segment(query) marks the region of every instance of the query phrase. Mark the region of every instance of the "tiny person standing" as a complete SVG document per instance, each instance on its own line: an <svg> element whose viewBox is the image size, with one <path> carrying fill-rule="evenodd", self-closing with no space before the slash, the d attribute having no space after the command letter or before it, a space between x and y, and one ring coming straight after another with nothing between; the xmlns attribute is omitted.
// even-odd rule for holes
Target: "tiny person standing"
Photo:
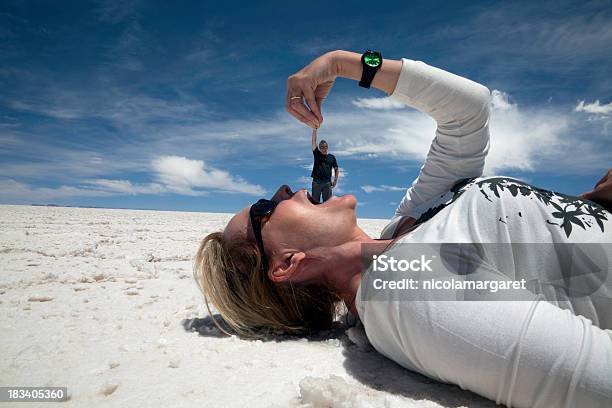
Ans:
<svg viewBox="0 0 612 408"><path fill-rule="evenodd" d="M328 153L328 144L325 140L321 140L317 149L317 129L315 128L312 132L311 142L314 159L314 163L311 175L313 179L312 184L312 196L314 200L320 203L328 200L332 195L332 188L335 188L339 177L339 170L335 156ZM331 180L331 172L332 166L335 174L333 183ZM322 202L320 197L322 194Z"/></svg>

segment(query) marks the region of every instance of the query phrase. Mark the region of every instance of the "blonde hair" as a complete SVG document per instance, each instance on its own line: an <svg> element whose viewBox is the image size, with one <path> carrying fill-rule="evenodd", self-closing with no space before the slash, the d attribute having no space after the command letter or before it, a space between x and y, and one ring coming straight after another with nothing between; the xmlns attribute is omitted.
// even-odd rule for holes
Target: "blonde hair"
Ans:
<svg viewBox="0 0 612 408"><path fill-rule="evenodd" d="M209 302L213 304L229 327L237 334L244 337L265 337L271 332L284 332L292 334L302 334L331 327L337 310L337 303L342 299L322 285L294 285L290 283L276 283L270 280L262 266L262 257L256 245L245 239L226 241L221 231L210 234L203 239L195 258L194 276L202 292L211 317L218 328L227 334L217 323L210 311Z"/></svg>

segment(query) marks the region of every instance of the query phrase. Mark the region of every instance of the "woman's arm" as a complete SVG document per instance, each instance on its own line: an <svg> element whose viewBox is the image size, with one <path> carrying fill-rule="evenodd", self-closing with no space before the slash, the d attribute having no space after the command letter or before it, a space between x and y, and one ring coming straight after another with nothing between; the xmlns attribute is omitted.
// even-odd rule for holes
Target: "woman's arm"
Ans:
<svg viewBox="0 0 612 408"><path fill-rule="evenodd" d="M417 61L403 59L402 61L386 60L372 82L373 86L388 93L393 98L407 105L422 111L437 121L437 130L424 164L416 178L396 209L393 221L382 231L381 238L389 238L398 237L409 231L422 211L418 207L435 197L447 191L460 179L481 176L489 146L489 109L490 91L485 87L467 79ZM337 76L359 80L361 76L361 62L359 54L338 50L334 54Z"/></svg>
<svg viewBox="0 0 612 408"><path fill-rule="evenodd" d="M371 85L389 94L393 98L430 115L437 123L437 130L425 162L417 178L409 189L395 212L398 217L415 217L417 207L449 189L458 179L481 176L489 144L489 106L490 93L487 88L472 81L418 61L404 59L400 61L385 59ZM359 81L362 71L360 54L346 51L334 51L321 56L289 78L287 84L287 111L300 120L314 127L320 125L322 118L320 110L321 104L331 89L337 76ZM307 104L295 96L303 96Z"/></svg>
<svg viewBox="0 0 612 408"><path fill-rule="evenodd" d="M351 79L358 81L361 79L362 71L361 54L353 52L339 50L331 53L333 61L336 76ZM388 59L384 59L383 63L372 81L371 86L383 91L388 94L392 94L398 81L402 67L402 61Z"/></svg>
<svg viewBox="0 0 612 408"><path fill-rule="evenodd" d="M321 111L322 103L329 93L337 77L343 77L358 80L361 75L361 69L360 54L346 51L333 51L320 56L294 74L287 78L286 110L298 120L314 129L318 128L324 120ZM372 86L389 93L393 92L401 71L401 61L385 60L372 82Z"/></svg>
<svg viewBox="0 0 612 408"><path fill-rule="evenodd" d="M428 65L422 62L404 59L401 74L391 98L395 99L424 112L437 121L437 128L427 156L418 176L407 191L395 212L395 216L407 216L416 218L420 215L418 207L435 197L447 191L460 179L481 176L489 146L489 109L490 91L485 87L467 79Z"/></svg>

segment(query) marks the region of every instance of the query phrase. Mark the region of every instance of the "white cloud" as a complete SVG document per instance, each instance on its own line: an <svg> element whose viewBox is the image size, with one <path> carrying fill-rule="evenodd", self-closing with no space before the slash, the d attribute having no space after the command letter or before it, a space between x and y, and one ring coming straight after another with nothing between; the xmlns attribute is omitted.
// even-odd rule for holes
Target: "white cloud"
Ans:
<svg viewBox="0 0 612 408"><path fill-rule="evenodd" d="M157 183L141 184L134 184L127 180L94 179L85 181L81 184L77 186L70 186L64 185L55 188L47 187L35 187L25 183L19 182L13 179L4 179L0 181L0 191L2 191L2 202L9 203L48 203L78 197L107 197L121 195L127 195L150 194L156 195L170 192L168 188ZM206 192L195 191L192 195L205 195Z"/></svg>
<svg viewBox="0 0 612 408"><path fill-rule="evenodd" d="M583 112L596 114L607 115L612 114L612 102L605 104L600 104L600 100L597 100L593 103L587 103L583 100L578 103L579 104L575 107L575 111L579 112Z"/></svg>
<svg viewBox="0 0 612 408"><path fill-rule="evenodd" d="M609 166L609 148L605 149L605 131L594 132L587 128L584 121L563 108L548 105L524 106L510 102L510 98L504 91L494 90L492 96L490 127L491 133L491 145L485 168L485 174L502 174L506 171L553 171L559 174L590 172ZM334 152L342 161L342 156L366 160L374 167L379 161L393 162L424 161L435 134L436 123L426 115L413 109L404 111L364 110L359 112L341 111L328 114L323 126L327 138L334 147ZM576 161L574 157L588 157L590 160ZM576 155L567 155L568 151L576 152Z"/></svg>
<svg viewBox="0 0 612 408"><path fill-rule="evenodd" d="M352 111L340 111L328 118L324 124L330 145L335 146L332 152L338 156L348 156L373 159L372 164L383 158L391 158L395 160L421 160L425 157L435 131L435 122L427 116L415 110L402 111L366 110L359 112Z"/></svg>
<svg viewBox="0 0 612 408"><path fill-rule="evenodd" d="M352 103L356 106L361 108L379 110L405 109L406 105L400 102L394 100L389 97L384 97L382 98L358 98L357 100L353 100Z"/></svg>
<svg viewBox="0 0 612 408"><path fill-rule="evenodd" d="M83 116L79 110L68 108L63 108L56 105L55 106L46 102L39 101L35 102L28 102L20 100L14 100L6 103L10 108L15 110L39 114L58 119L75 119Z"/></svg>
<svg viewBox="0 0 612 408"><path fill-rule="evenodd" d="M200 102L183 99L177 104L145 96L116 94L102 105L102 110L97 113L86 103L76 106L77 94L58 93L53 100L61 103L20 105L23 110L45 110L64 105L65 111L46 111L49 116L69 118L89 116L105 119L123 127L126 135L146 135L146 137L127 137L100 151L96 150L99 136L88 136L88 127L75 120L72 126L83 134L82 139L69 145L45 142L46 136L36 130L3 130L0 134L0 147L7 155L16 154L24 160L0 162L0 173L7 179L51 180L65 185L56 189L20 188L27 197L40 197L175 193L199 196L209 190L263 195L262 186L252 184L229 171L220 169L218 164L229 159L240 161L239 171L246 175L250 169L277 166L295 166L291 160L297 155L305 158L301 165L307 177L311 168L310 131L281 110L257 120L237 119L222 122L209 121ZM607 116L598 116L607 120L595 120L562 108L548 105L528 106L510 102L511 98L502 91L494 90L492 99L491 148L485 172L501 174L506 170L535 171L543 170L560 174L594 171L609 167L609 136L612 132ZM327 139L340 164L346 159L361 160L374 171L380 171L376 165L412 166L411 172L423 162L435 133L436 124L429 116L415 110L359 109L337 105L327 107L320 136ZM126 174L151 172L151 183L135 184L127 180ZM342 169L337 195L347 183L347 170ZM584 110L593 105L602 108L610 105L583 103ZM302 184L309 189L310 179ZM164 151L166 160L157 156ZM185 156L203 159L190 160ZM575 160L583 157L589 160Z"/></svg>
<svg viewBox="0 0 612 408"><path fill-rule="evenodd" d="M360 187L364 192L368 193L377 192L400 191L404 191L408 187L403 187L387 185L374 186L370 185L364 185Z"/></svg>
<svg viewBox="0 0 612 408"><path fill-rule="evenodd" d="M0 191L2 191L2 203L48 203L52 201L61 200L74 197L102 197L114 195L114 193L106 191L81 187L67 186L62 186L57 188L39 187L33 187L27 184L11 179L0 180Z"/></svg>
<svg viewBox="0 0 612 408"><path fill-rule="evenodd" d="M521 109L518 105L509 103L507 94L495 89L492 93L490 130L491 134L491 145L489 154L486 160L485 173L490 174L499 173L505 170L512 170L533 171L540 167L541 160L553 160L563 157L570 142L569 133L572 124L569 115L554 110L543 108L529 108Z"/></svg>
<svg viewBox="0 0 612 408"><path fill-rule="evenodd" d="M227 172L206 166L203 161L193 160L178 156L160 156L152 161L151 167L158 182L154 182L141 184L122 179L87 179L74 186L64 185L56 188L44 187L36 187L11 179L0 179L0 191L2 191L2 202L9 203L45 203L77 197L105 197L121 195L155 195L171 193L183 195L196 196L208 195L208 191L201 189L208 189L236 193L243 193L255 195L262 195L266 192L261 186L249 184L242 179Z"/></svg>
<svg viewBox="0 0 612 408"><path fill-rule="evenodd" d="M146 194L160 194L168 192L168 189L164 186L158 183L140 184L135 184L128 180L98 179L86 181L86 184L99 187L103 190L119 194L131 195Z"/></svg>
<svg viewBox="0 0 612 408"><path fill-rule="evenodd" d="M515 109L516 105L509 103L509 98L507 94L498 90L494 89L491 93L491 109L499 111L505 111Z"/></svg>
<svg viewBox="0 0 612 408"><path fill-rule="evenodd" d="M259 185L253 185L248 183L240 177L231 175L228 171L216 169L206 165L204 161L188 159L180 156L161 156L154 159L151 164L153 170L156 172L155 177L162 184L170 191L180 194L185 194L190 195L194 194L193 188L203 188L219 190L227 192L231 192L244 193L254 195L261 195L265 194L265 190Z"/></svg>

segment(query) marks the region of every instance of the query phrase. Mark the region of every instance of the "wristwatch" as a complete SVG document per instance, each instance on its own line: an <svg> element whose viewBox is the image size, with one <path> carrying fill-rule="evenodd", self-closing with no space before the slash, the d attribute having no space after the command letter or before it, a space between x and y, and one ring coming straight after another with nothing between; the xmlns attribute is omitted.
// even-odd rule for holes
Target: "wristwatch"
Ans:
<svg viewBox="0 0 612 408"><path fill-rule="evenodd" d="M370 88L371 83L375 75L382 65L383 60L381 52L368 50L361 56L362 68L362 76L360 81L359 86L366 88Z"/></svg>

